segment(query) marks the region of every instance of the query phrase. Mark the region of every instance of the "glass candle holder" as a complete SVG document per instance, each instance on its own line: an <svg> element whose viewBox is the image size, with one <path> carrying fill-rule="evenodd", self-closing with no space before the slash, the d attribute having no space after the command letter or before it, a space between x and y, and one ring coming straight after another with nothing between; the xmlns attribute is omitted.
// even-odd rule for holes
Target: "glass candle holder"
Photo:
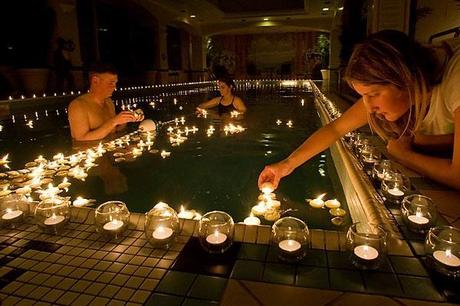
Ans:
<svg viewBox="0 0 460 306"><path fill-rule="evenodd" d="M460 229L449 226L432 227L428 233L425 240L425 249L428 267L438 272L443 275L457 279L460 277Z"/></svg>
<svg viewBox="0 0 460 306"><path fill-rule="evenodd" d="M29 205L30 205L25 196L16 194L11 194L4 197L0 198L0 225L7 227L15 227L19 224L23 222L25 217L29 212Z"/></svg>
<svg viewBox="0 0 460 306"><path fill-rule="evenodd" d="M158 206L153 208L145 214L146 218L145 219L144 231L147 239L154 247L170 247L176 236L179 231L180 227L179 219L175 210L168 206Z"/></svg>
<svg viewBox="0 0 460 306"><path fill-rule="evenodd" d="M279 259L289 262L293 262L298 261L304 257L308 248L310 240L310 234L307 225L302 220L292 217L284 217L275 222L272 227L271 236L271 243L276 248Z"/></svg>
<svg viewBox="0 0 460 306"><path fill-rule="evenodd" d="M63 230L65 226L70 220L70 202L67 198L55 197L44 200L37 204L35 208L34 214L34 218L36 223L40 228L46 232L51 233L57 234Z"/></svg>
<svg viewBox="0 0 460 306"><path fill-rule="evenodd" d="M426 233L431 227L435 225L437 217L437 213L436 208L431 198L418 194L414 194L404 197L402 202L401 209L404 221L408 229L414 232L421 233Z"/></svg>
<svg viewBox="0 0 460 306"><path fill-rule="evenodd" d="M366 173L370 173L372 171L374 164L375 164L381 160L381 155L374 146L367 144L366 144L361 147L360 152L361 162L363 166L364 171L366 171Z"/></svg>
<svg viewBox="0 0 460 306"><path fill-rule="evenodd" d="M379 160L381 161L375 163L372 170L372 177L374 181L378 186L380 189L381 183L385 177L389 175L389 173L395 172L395 171L392 166L391 160L387 160L383 159L385 160Z"/></svg>
<svg viewBox="0 0 460 306"><path fill-rule="evenodd" d="M128 226L129 222L130 213L127 207L124 202L118 201L109 201L100 205L95 211L95 221L96 231L106 238L111 239L117 239L122 236L123 233Z"/></svg>
<svg viewBox="0 0 460 306"><path fill-rule="evenodd" d="M360 134L359 134L355 140L354 144L353 145L353 152L355 155L355 156L359 158L360 154L360 152L363 146L370 145L369 140L370 139L366 138Z"/></svg>
<svg viewBox="0 0 460 306"><path fill-rule="evenodd" d="M351 261L356 268L363 269L377 269L385 259L387 251L387 232L379 225L357 222L350 226L347 233L347 249L349 249Z"/></svg>
<svg viewBox="0 0 460 306"><path fill-rule="evenodd" d="M224 212L220 211L213 211L207 213L203 215L199 222L199 240L203 248L210 253L223 253L232 246L233 240L234 222L231 216Z"/></svg>
<svg viewBox="0 0 460 306"><path fill-rule="evenodd" d="M387 202L394 203L400 204L402 200L407 194L410 190L410 179L397 172L391 171L386 171L384 177L384 178L381 182L381 190Z"/></svg>

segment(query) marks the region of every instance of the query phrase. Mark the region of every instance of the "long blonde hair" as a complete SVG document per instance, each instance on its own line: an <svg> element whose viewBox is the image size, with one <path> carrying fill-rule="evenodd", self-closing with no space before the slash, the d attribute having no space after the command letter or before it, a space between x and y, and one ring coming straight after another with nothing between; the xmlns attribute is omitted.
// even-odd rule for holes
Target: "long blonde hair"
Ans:
<svg viewBox="0 0 460 306"><path fill-rule="evenodd" d="M371 113L368 114L368 120L371 127L380 137L386 140L412 134L419 129L424 118L429 108L429 93L434 85L440 82L440 76L436 74L436 62L431 49L424 47L418 43L413 41L404 33L392 30L385 30L371 35L362 43L357 45L352 54L346 69L344 78L352 88L352 83L357 82L368 84L394 85L398 88L407 92L409 99L409 111L395 122L390 122Z"/></svg>

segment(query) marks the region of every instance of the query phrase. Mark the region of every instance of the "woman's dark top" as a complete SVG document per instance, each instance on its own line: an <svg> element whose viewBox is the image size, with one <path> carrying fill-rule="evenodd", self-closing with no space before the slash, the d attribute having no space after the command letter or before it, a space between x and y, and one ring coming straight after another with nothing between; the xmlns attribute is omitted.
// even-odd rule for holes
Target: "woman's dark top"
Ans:
<svg viewBox="0 0 460 306"><path fill-rule="evenodd" d="M227 105L224 105L221 103L223 99L223 97L222 96L219 102L218 108L218 112L219 114L228 113L237 109L233 106L234 99L235 97L233 96L231 104Z"/></svg>

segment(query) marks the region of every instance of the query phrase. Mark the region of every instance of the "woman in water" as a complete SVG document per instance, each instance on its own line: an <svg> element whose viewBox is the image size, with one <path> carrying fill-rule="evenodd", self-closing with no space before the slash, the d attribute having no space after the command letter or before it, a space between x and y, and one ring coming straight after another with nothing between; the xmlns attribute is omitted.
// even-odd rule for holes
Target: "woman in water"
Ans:
<svg viewBox="0 0 460 306"><path fill-rule="evenodd" d="M196 111L199 115L205 109L213 108L217 106L219 114L229 113L233 111L237 111L240 113L244 113L247 109L242 99L234 95L234 91L236 87L234 81L229 77L222 77L217 80L219 91L221 96L202 103L197 107Z"/></svg>

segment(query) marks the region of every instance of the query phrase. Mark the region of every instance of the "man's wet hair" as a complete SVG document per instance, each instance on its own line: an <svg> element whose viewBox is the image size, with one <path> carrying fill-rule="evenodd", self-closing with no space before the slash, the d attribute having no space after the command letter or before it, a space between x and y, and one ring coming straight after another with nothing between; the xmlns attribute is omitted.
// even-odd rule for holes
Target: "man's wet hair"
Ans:
<svg viewBox="0 0 460 306"><path fill-rule="evenodd" d="M118 72L114 65L110 64L111 63L96 62L94 63L93 63L89 66L88 73L90 78L95 74L110 73L108 74L118 75Z"/></svg>

